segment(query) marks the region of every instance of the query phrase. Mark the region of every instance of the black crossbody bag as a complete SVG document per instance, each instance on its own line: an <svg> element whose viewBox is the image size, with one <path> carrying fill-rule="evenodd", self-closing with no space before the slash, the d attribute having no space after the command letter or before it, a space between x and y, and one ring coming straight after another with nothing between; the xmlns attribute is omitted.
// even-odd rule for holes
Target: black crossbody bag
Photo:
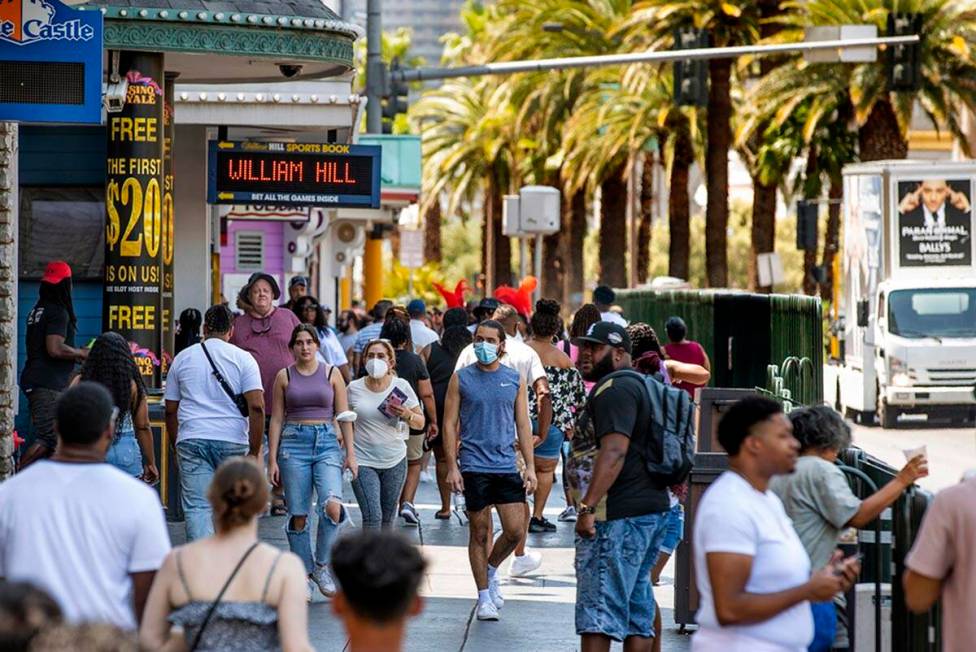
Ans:
<svg viewBox="0 0 976 652"><path fill-rule="evenodd" d="M205 354L212 369L212 373L219 383L223 390L236 406L241 415L245 418L249 418L249 407L246 398L243 393L237 393L235 394L219 370L205 346L204 342L200 341L200 345Z"/></svg>

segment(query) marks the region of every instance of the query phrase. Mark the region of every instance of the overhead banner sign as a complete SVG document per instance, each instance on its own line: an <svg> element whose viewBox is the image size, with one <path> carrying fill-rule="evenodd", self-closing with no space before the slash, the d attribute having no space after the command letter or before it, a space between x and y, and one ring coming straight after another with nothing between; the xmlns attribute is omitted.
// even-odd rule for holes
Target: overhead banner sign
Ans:
<svg viewBox="0 0 976 652"><path fill-rule="evenodd" d="M899 267L969 267L973 259L972 223L973 217L971 179L925 178L916 180L899 180L896 185L898 200L896 222L897 226L898 262Z"/></svg>
<svg viewBox="0 0 976 652"><path fill-rule="evenodd" d="M380 208L380 176L381 148L376 146L306 143L210 141L208 171L209 180L208 202L214 204L232 204L374 208Z"/></svg>
<svg viewBox="0 0 976 652"><path fill-rule="evenodd" d="M102 109L103 16L98 8L83 10L71 8L58 0L0 0L0 121L79 123L100 124Z"/></svg>

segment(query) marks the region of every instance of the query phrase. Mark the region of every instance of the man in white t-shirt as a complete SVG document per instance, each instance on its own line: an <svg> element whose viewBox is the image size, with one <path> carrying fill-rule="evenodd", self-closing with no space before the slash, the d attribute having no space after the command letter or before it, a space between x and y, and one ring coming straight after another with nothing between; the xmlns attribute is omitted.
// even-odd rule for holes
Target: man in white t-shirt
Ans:
<svg viewBox="0 0 976 652"><path fill-rule="evenodd" d="M159 497L149 486L103 462L114 436L117 413L111 396L102 385L83 381L61 395L56 407L57 448L50 460L42 460L0 484L0 579L29 582L49 593L58 602L68 622L102 622L130 630L136 630L155 574L171 547Z"/></svg>
<svg viewBox="0 0 976 652"><path fill-rule="evenodd" d="M414 299L407 304L407 309L410 319L411 338L415 353L420 354L422 350L439 340L438 334L426 324L424 320L427 314L426 305L422 299Z"/></svg>
<svg viewBox="0 0 976 652"><path fill-rule="evenodd" d="M250 353L229 343L233 330L234 316L226 306L214 305L206 313L204 323L205 341L184 349L174 359L168 372L165 393L167 431L171 440L175 438L180 474L181 492L187 539L191 541L213 534L212 510L207 497L207 489L217 467L227 458L247 454L256 459L260 457L264 425L264 397L258 364ZM247 402L248 418L243 417L232 395L242 395Z"/></svg>
<svg viewBox="0 0 976 652"><path fill-rule="evenodd" d="M552 403L546 372L538 353L529 346L515 339L518 321L515 309L507 304L501 304L494 312L492 319L502 325L506 332L505 349L499 360L502 365L510 367L518 371L521 379L533 390L537 404L538 420L532 423L534 429L533 436L535 442L544 440L544 433L548 433L552 420ZM526 548L527 529L515 550L509 574L516 577L527 575L540 567L542 560L541 554ZM463 349L456 363L455 371L477 363L477 358L474 352L474 345L470 344ZM526 528L529 521L529 506L526 501ZM513 436L513 447L516 442Z"/></svg>
<svg viewBox="0 0 976 652"><path fill-rule="evenodd" d="M861 564L854 558L841 560L835 556L827 566L811 575L810 560L779 498L768 488L771 477L794 471L800 444L793 436L791 424L777 401L757 396L738 401L724 415L718 427L718 440L729 455L729 469L707 489L696 511L693 539L694 561L700 605L697 617L699 628L692 641L692 652L724 652L747 649L751 652L805 652L814 638L814 620L809 602L823 602L848 589L856 579Z"/></svg>

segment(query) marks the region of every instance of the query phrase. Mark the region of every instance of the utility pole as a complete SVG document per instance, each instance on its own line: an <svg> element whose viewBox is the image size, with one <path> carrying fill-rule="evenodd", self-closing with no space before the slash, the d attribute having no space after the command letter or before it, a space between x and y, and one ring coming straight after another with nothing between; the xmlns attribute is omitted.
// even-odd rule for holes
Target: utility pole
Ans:
<svg viewBox="0 0 976 652"><path fill-rule="evenodd" d="M367 78L366 82L367 110L367 133L378 134L382 132L382 112L379 98L384 94L385 74L381 53L381 38L382 32L381 9L381 0L367 0L367 66L366 70Z"/></svg>

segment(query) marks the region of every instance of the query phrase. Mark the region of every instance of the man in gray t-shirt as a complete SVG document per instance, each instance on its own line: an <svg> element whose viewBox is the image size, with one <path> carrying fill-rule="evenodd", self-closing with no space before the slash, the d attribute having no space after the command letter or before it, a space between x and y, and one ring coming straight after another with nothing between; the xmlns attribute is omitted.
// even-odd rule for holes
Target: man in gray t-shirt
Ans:
<svg viewBox="0 0 976 652"><path fill-rule="evenodd" d="M861 501L853 494L843 473L836 465L838 454L851 445L850 427L837 412L825 406L796 409L789 414L794 436L801 444L800 456L793 474L773 477L769 488L780 497L799 537L810 557L812 568L822 568L830 559L841 531L848 527L865 528L897 499L905 489L918 479L928 474L926 457L919 455L910 460L894 479L872 495Z"/></svg>
<svg viewBox="0 0 976 652"><path fill-rule="evenodd" d="M773 477L769 487L780 497L798 535L810 558L812 568L823 568L830 560L840 534L858 511L861 501L853 494L843 473L836 465L815 455L803 455L798 460L794 474Z"/></svg>

